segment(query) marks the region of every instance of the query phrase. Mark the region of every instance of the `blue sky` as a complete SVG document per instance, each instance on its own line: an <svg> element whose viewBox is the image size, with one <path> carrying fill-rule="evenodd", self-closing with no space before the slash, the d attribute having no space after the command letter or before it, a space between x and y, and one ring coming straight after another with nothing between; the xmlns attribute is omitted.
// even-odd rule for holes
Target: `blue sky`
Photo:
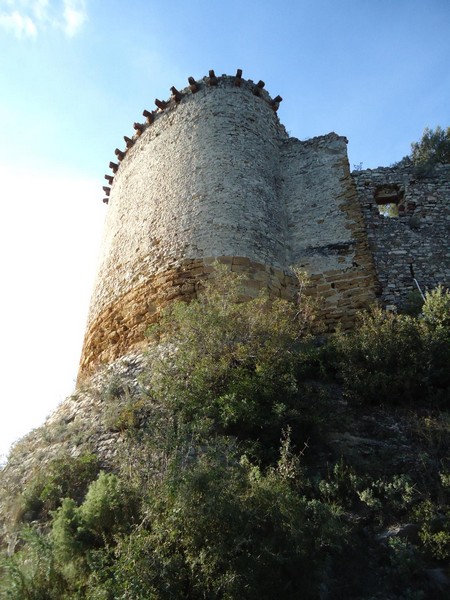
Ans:
<svg viewBox="0 0 450 600"><path fill-rule="evenodd" d="M0 307L3 317L3 343L0 436L0 455L13 440L41 421L73 387L105 210L102 201L103 176L116 147L123 147L123 136L133 134L132 123L141 119L143 108L153 109L154 98L168 98L170 86L185 87L189 75L200 78L213 68L217 74L232 74L241 67L245 78L263 79L270 94L284 97L278 114L291 135L303 139L333 131L348 137L350 166L362 163L364 168L390 164L408 154L411 142L419 139L425 126L450 126L450 0L306 0L218 2L201 0L161 2L136 0L0 0L0 164L1 250L3 279Z"/></svg>

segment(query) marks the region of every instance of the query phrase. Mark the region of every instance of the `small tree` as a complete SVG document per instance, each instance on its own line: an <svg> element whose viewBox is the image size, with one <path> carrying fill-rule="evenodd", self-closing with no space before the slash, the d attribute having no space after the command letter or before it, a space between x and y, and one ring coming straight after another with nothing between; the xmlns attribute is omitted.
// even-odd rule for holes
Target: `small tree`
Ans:
<svg viewBox="0 0 450 600"><path fill-rule="evenodd" d="M435 130L428 128L425 129L420 141L411 144L411 161L417 166L422 166L426 165L430 166L442 163L450 163L450 127L444 129L437 125Z"/></svg>
<svg viewBox="0 0 450 600"><path fill-rule="evenodd" d="M439 328L446 329L450 335L450 291L440 286L439 286L426 294L425 302L422 309L424 319L429 325L435 329Z"/></svg>

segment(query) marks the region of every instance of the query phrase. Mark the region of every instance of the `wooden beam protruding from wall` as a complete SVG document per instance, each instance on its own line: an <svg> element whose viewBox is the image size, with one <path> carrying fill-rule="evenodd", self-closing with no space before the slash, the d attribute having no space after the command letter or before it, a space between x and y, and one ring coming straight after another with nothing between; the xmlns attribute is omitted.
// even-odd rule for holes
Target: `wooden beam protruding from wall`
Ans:
<svg viewBox="0 0 450 600"><path fill-rule="evenodd" d="M255 86L253 89L253 93L258 96L261 94L261 90L264 88L265 84L265 82L261 80L259 80L259 81Z"/></svg>
<svg viewBox="0 0 450 600"><path fill-rule="evenodd" d="M145 128L145 125L141 123L135 122L134 124L133 122L133 127L138 135L141 135L143 132Z"/></svg>
<svg viewBox="0 0 450 600"><path fill-rule="evenodd" d="M272 100L271 104L272 108L276 111L278 110L280 102L283 100L281 96L279 95L278 95Z"/></svg>
<svg viewBox="0 0 450 600"><path fill-rule="evenodd" d="M213 86L217 86L218 82L218 79L215 74L214 70L210 70L209 73L209 80L208 78L209 85Z"/></svg>
<svg viewBox="0 0 450 600"><path fill-rule="evenodd" d="M160 99L155 99L155 105L162 110L164 110L169 104L168 102L159 100Z"/></svg>
<svg viewBox="0 0 450 600"><path fill-rule="evenodd" d="M176 86L172 86L170 89L170 90L172 93L172 97L174 98L177 103L180 102L183 97L183 94L174 87Z"/></svg>
<svg viewBox="0 0 450 600"><path fill-rule="evenodd" d="M146 110L143 111L143 116L145 116L147 120L147 123L150 124L154 121L154 113L150 111Z"/></svg>
<svg viewBox="0 0 450 600"><path fill-rule="evenodd" d="M188 77L189 86L192 93L196 93L199 89L199 85L196 81L191 75L190 77Z"/></svg>

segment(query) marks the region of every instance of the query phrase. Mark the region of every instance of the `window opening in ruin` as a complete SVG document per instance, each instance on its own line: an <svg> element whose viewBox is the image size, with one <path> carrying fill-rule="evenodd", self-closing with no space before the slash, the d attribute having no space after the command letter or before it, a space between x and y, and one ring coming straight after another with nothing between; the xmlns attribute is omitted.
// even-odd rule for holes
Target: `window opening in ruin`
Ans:
<svg viewBox="0 0 450 600"><path fill-rule="evenodd" d="M399 207L401 204L403 197L403 192L399 190L399 186L393 185L379 186L375 191L374 197L377 205L378 210L380 215L390 218L395 218L399 216Z"/></svg>

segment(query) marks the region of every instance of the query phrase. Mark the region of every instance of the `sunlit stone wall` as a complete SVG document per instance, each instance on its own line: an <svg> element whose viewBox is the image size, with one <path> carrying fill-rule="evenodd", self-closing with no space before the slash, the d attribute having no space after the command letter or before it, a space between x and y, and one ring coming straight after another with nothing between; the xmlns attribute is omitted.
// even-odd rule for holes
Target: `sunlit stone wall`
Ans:
<svg viewBox="0 0 450 600"><path fill-rule="evenodd" d="M116 150L120 162L112 166L111 189L107 188L108 210L96 284L94 288L80 368L80 376L144 343L145 330L166 303L180 297L194 298L199 280L210 276L215 258L247 276L246 292L250 298L261 289L268 289L272 296L293 298L296 291L291 268L297 264L309 272L315 288L324 298L322 314L331 326L339 319L349 326L356 310L374 299L375 279L354 186L349 172L345 138L332 134L303 142L288 136L276 115L280 98L272 99L262 86L238 77L213 76L194 83L180 92L172 88L172 98L147 115L147 124L135 124L136 135L127 139L127 151Z"/></svg>

